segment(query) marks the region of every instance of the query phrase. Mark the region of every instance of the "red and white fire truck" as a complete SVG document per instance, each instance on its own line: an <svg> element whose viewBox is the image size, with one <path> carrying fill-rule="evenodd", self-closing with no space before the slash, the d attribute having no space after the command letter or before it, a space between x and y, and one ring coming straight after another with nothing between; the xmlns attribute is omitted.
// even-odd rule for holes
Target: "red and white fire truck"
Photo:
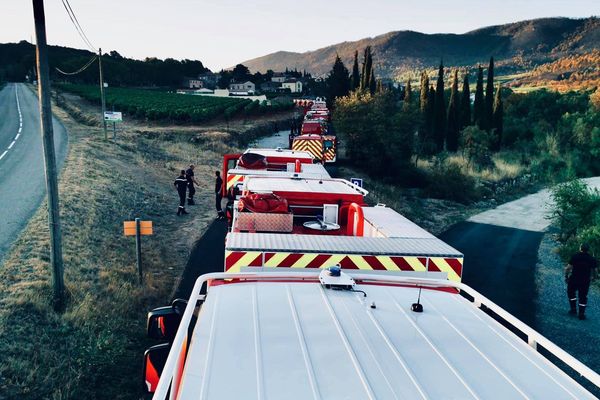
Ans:
<svg viewBox="0 0 600 400"><path fill-rule="evenodd" d="M305 113L304 118L299 135L290 135L291 149L310 152L316 159L326 163L334 163L337 159L337 137L332 134L330 124L330 113L324 99L317 98L314 102L311 102L309 107L304 107Z"/></svg>
<svg viewBox="0 0 600 400"><path fill-rule="evenodd" d="M245 175L240 196L235 200L231 228L226 238L224 271L200 276L188 300L176 300L171 306L155 309L148 314L148 336L165 342L146 350L144 362L144 387L156 400L237 399L414 399L510 399L514 398L593 399L593 395L554 364L558 360L600 389L600 376L528 326L462 282L463 254L385 205L368 206L367 191L343 179L321 177L281 176L282 170L271 171L265 168L261 174ZM294 167L312 165L293 162Z"/></svg>
<svg viewBox="0 0 600 400"><path fill-rule="evenodd" d="M278 173L283 176L293 173L309 174L316 177L329 176L326 170L321 166L315 166L317 161L312 154L306 152L279 148L275 149L267 149L251 148L240 154L225 154L222 163L222 176L225 182L222 195L225 196L234 186L243 184L245 176Z"/></svg>

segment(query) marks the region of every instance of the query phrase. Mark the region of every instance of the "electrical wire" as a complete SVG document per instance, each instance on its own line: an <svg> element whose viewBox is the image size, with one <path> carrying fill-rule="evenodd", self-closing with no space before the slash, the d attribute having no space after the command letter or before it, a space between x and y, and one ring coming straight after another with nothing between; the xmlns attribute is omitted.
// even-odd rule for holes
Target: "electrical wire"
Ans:
<svg viewBox="0 0 600 400"><path fill-rule="evenodd" d="M99 57L95 55L84 65L84 66L77 70L73 72L65 72L60 69L57 67L54 68L60 73L64 75L74 75L78 74L82 72L86 69L91 65L92 65L94 61Z"/></svg>
<svg viewBox="0 0 600 400"><path fill-rule="evenodd" d="M88 38L80 24L68 1L69 0L61 0L62 3L70 19L81 38L91 51L95 53L96 49Z"/></svg>

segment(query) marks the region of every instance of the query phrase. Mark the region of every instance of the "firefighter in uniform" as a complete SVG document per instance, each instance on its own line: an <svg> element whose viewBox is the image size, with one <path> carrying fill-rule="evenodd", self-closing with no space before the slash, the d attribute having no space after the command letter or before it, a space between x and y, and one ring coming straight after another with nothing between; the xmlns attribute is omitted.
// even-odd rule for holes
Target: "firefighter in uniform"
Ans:
<svg viewBox="0 0 600 400"><path fill-rule="evenodd" d="M582 244L579 251L571 257L565 271L565 280L567 284L567 294L569 299L570 307L569 314L573 315L577 314L577 301L579 298L579 311L578 316L580 320L585 320L585 312L587 305L587 296L592 276L596 279L597 273L597 262L595 258L589 254L589 246L586 244Z"/></svg>
<svg viewBox="0 0 600 400"><path fill-rule="evenodd" d="M195 167L192 163L186 171L185 170L185 175L186 179L187 179L189 192L188 193L188 205L195 205L195 203L193 199L193 197L196 191L194 185L194 184L199 185L194 176L194 169Z"/></svg>
<svg viewBox="0 0 600 400"><path fill-rule="evenodd" d="M181 170L180 175L176 179L174 183L179 195L179 205L177 213L178 216L189 213L185 210L186 190L187 192L188 181L185 174L186 170Z"/></svg>
<svg viewBox="0 0 600 400"><path fill-rule="evenodd" d="M223 186L223 180L220 175L220 171L216 170L215 173L216 178L215 179L215 204L216 210L218 214L218 219L224 219L225 215L222 209L222 204L221 206L223 195L222 196Z"/></svg>

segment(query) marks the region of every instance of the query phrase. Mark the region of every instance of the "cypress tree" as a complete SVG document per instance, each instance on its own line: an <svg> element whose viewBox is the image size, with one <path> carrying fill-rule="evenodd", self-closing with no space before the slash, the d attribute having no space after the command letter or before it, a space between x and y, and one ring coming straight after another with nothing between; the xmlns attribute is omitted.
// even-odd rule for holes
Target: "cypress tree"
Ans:
<svg viewBox="0 0 600 400"><path fill-rule="evenodd" d="M372 86L375 87L375 82L371 82L371 78L375 76L374 75L372 65L372 53L371 46L367 46L364 51L364 55L363 68L361 78L361 83L360 87L361 91L365 91L370 90Z"/></svg>
<svg viewBox="0 0 600 400"><path fill-rule="evenodd" d="M440 63L435 93L435 102L433 124L433 132L435 139L435 144L438 151L442 151L444 147L446 120L446 111L444 95L444 68L442 63Z"/></svg>
<svg viewBox="0 0 600 400"><path fill-rule="evenodd" d="M473 123L477 124L480 129L484 129L484 118L485 108L484 104L483 81L483 68L479 65L477 80L475 96L473 110Z"/></svg>
<svg viewBox="0 0 600 400"><path fill-rule="evenodd" d="M372 68L371 71L371 77L369 81L369 91L371 94L375 94L377 91L377 81L375 78L374 72Z"/></svg>
<svg viewBox="0 0 600 400"><path fill-rule="evenodd" d="M409 78L406 85L405 90L403 102L403 110L406 111L410 109L412 100L412 96L411 79Z"/></svg>
<svg viewBox="0 0 600 400"><path fill-rule="evenodd" d="M358 51L355 51L354 59L354 63L352 71L351 84L351 90L354 90L353 91L358 89L360 85L360 76L358 58Z"/></svg>
<svg viewBox="0 0 600 400"><path fill-rule="evenodd" d="M446 145L448 150L453 152L458 150L459 122L459 110L458 105L459 101L458 96L459 96L458 89L458 71L455 69L452 84L447 116L447 130Z"/></svg>
<svg viewBox="0 0 600 400"><path fill-rule="evenodd" d="M484 126L488 131L492 129L493 110L494 102L494 60L491 56L489 63L487 74L485 103Z"/></svg>
<svg viewBox="0 0 600 400"><path fill-rule="evenodd" d="M360 90L365 91L369 90L371 86L371 77L373 74L373 60L371 52L371 46L366 46L363 57L363 67L362 74L360 80Z"/></svg>
<svg viewBox="0 0 600 400"><path fill-rule="evenodd" d="M332 69L327 79L327 86L329 94L328 99L332 102L338 97L346 96L349 92L350 88L350 81L349 74L347 69L338 55L337 55Z"/></svg>
<svg viewBox="0 0 600 400"><path fill-rule="evenodd" d="M429 89L429 80L428 76L425 71L421 74L420 93L420 110L422 115L424 116L427 108Z"/></svg>
<svg viewBox="0 0 600 400"><path fill-rule="evenodd" d="M459 123L459 130L461 130L465 127L471 124L471 101L470 97L469 76L468 71L464 77L461 97L460 106L460 110L459 114L460 118Z"/></svg>
<svg viewBox="0 0 600 400"><path fill-rule="evenodd" d="M493 116L492 120L493 124L493 129L495 129L495 133L496 149L499 150L502 144L503 128L503 105L501 93L501 87L502 86L498 85L495 98L493 112Z"/></svg>
<svg viewBox="0 0 600 400"><path fill-rule="evenodd" d="M436 149L434 134L433 136L434 113L436 97L436 92L432 84L428 90L427 101L425 113L425 130L426 136L424 142L424 147L427 154L431 154L435 153L435 147Z"/></svg>

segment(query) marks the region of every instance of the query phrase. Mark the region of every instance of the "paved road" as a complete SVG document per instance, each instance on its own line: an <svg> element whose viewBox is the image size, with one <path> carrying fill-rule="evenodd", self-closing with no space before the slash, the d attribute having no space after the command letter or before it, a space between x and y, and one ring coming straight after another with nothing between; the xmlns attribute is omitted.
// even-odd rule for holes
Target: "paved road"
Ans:
<svg viewBox="0 0 600 400"><path fill-rule="evenodd" d="M0 92L0 263L11 245L27 222L35 212L46 195L42 146L38 102L36 97L31 90L22 84L7 84ZM65 129L58 121L54 119L55 147L59 169L63 165L67 150L67 134Z"/></svg>
<svg viewBox="0 0 600 400"><path fill-rule="evenodd" d="M555 244L545 235L551 222L546 218L551 200L549 191L543 191L500 206L495 209L484 212L452 227L439 237L465 254L464 281L538 331L593 369L600 372L600 353L596 350L600 344L600 290L596 287L591 288L587 321L580 321L567 315L568 306L562 266L552 251ZM600 188L600 178L591 178L583 180L591 187Z"/></svg>

